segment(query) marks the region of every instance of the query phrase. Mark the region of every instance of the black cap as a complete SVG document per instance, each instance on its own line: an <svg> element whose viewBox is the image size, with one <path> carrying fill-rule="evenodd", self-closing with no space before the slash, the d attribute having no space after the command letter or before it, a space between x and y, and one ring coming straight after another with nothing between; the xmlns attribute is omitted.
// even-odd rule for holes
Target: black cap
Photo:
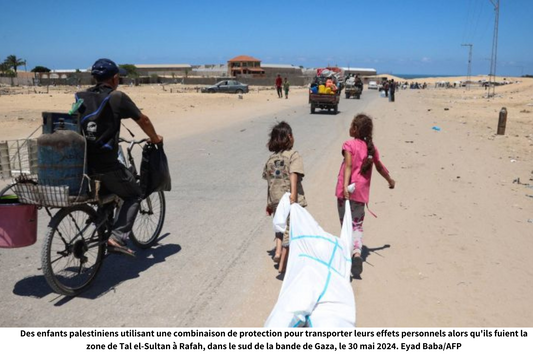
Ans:
<svg viewBox="0 0 533 355"><path fill-rule="evenodd" d="M116 63L109 59L101 58L96 61L93 65L91 71L91 75L95 77L98 80L104 80L108 79L112 77L117 73L123 76L127 75L127 71L125 69L117 67Z"/></svg>

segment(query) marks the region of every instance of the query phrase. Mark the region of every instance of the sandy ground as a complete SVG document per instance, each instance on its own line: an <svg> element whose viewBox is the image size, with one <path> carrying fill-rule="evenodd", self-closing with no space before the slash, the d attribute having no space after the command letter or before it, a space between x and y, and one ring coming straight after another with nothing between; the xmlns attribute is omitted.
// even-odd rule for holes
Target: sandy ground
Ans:
<svg viewBox="0 0 533 355"><path fill-rule="evenodd" d="M387 256L368 258L383 265L366 267L364 281L357 290L358 317L373 326L394 325L415 326L531 326L533 322L533 309L527 301L533 294L530 254L533 250L533 203L531 186L533 175L533 80L496 88L496 98L487 100L484 88L458 89L406 90L398 91L396 103L383 102L370 110L377 119L376 135L385 160L399 183L394 195L374 188L373 203L381 218L366 220L367 247L380 249L375 254ZM508 112L506 136L496 136L499 112L505 106ZM387 312L376 312L387 302L395 302L394 306L386 306ZM362 300L368 301L368 307L360 305ZM513 183L517 179L528 185Z"/></svg>
<svg viewBox="0 0 533 355"><path fill-rule="evenodd" d="M533 275L531 258L533 248L533 79L514 79L522 82L496 88L496 98L486 99L484 88L433 89L432 83L441 79L420 79L430 84L427 90L399 90L394 104L378 97L364 110L375 118L375 139L385 163L397 182L397 189L389 191L377 173L373 181L370 208L380 216L376 219L366 215L364 241L367 251L362 279L352 281L356 296L358 326L533 326ZM154 122L159 132L168 140L182 139L209 130L212 126L222 127L244 121L256 114L276 116L277 111L306 104L306 89L294 88L290 100L278 100L273 90L254 90L240 99L238 95L202 94L177 86L122 87ZM32 88L17 88L9 95L0 95L0 140L22 138L39 128L41 111L68 111L73 100L73 88L51 88L48 93L35 93ZM338 150L348 128L336 125L331 128L339 131L339 140L331 159L324 164L315 181L306 180L306 189L315 202L309 209L328 231L338 232L338 223L330 194L340 163ZM276 277L275 271L270 268L270 273L257 278L255 290L243 304L242 309L257 309L260 316L255 318L246 312L236 316L228 326L260 326L274 304L262 303L263 283ZM503 107L508 109L507 130L504 136L496 136L499 110ZM273 297L278 290L270 288L266 293ZM363 94L379 96L377 92L365 90ZM129 121L128 127L136 131L135 125ZM267 258L262 263L272 263Z"/></svg>

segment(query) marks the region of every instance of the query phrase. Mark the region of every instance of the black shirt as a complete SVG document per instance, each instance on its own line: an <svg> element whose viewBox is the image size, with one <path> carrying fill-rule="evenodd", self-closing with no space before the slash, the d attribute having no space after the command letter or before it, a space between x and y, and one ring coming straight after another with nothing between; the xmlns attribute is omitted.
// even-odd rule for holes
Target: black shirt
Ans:
<svg viewBox="0 0 533 355"><path fill-rule="evenodd" d="M108 172L119 168L118 155L118 139L120 134L121 120L125 118L131 118L137 121L141 116L141 112L129 96L122 92L114 90L106 84L101 83L85 91L76 93L76 98L85 100L79 110L83 132L87 141L87 156L89 171L91 174Z"/></svg>

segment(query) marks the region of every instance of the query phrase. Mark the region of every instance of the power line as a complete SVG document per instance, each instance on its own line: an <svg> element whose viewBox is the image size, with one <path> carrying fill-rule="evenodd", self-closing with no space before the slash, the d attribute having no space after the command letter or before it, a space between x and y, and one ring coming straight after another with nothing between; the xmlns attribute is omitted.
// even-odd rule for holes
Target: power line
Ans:
<svg viewBox="0 0 533 355"><path fill-rule="evenodd" d="M481 3L479 3L479 12L477 12L477 4L476 7L476 12L477 16L475 16L475 20L473 23L473 30L471 38L475 38L480 20L481 17L483 13L483 7Z"/></svg>
<svg viewBox="0 0 533 355"><path fill-rule="evenodd" d="M500 0L490 0L494 7L495 13L495 21L493 39L492 51L491 62L491 66L489 76L489 80L488 97L492 97L495 96L496 67L497 63L497 55L498 33L499 12L500 6Z"/></svg>
<svg viewBox="0 0 533 355"><path fill-rule="evenodd" d="M469 54L468 63L467 76L466 87L468 91L470 89L471 79L471 70L472 54L472 50L473 44L463 44L460 46L468 46L469 48Z"/></svg>
<svg viewBox="0 0 533 355"><path fill-rule="evenodd" d="M463 29L463 33L462 40L465 41L466 37L470 23L470 12L472 3L471 1L473 0L469 0L467 9L467 13L465 19L465 24Z"/></svg>

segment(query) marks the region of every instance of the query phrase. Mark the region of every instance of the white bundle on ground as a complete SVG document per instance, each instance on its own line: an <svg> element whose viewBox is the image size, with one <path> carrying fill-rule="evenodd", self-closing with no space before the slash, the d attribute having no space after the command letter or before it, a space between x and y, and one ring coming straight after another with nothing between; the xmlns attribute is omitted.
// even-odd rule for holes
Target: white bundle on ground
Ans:
<svg viewBox="0 0 533 355"><path fill-rule="evenodd" d="M356 315L354 294L350 283L351 261L351 255L353 250L352 235L352 222L350 206L346 206L340 238L325 232L308 212L296 203L290 205L288 192L279 203L273 221L275 230L282 233L286 226L286 219L290 212L290 250L287 269L277 303L265 323L265 327L296 327L300 326L319 327L355 327Z"/></svg>

